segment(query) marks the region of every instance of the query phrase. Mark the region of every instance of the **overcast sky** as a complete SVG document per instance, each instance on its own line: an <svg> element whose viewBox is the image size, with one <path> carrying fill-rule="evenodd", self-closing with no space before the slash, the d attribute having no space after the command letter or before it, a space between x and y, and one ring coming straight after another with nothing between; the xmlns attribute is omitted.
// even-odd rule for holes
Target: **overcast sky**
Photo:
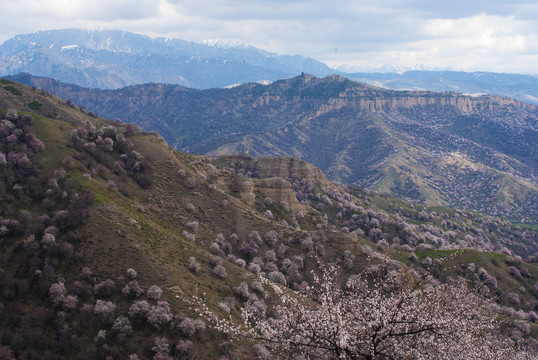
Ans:
<svg viewBox="0 0 538 360"><path fill-rule="evenodd" d="M433 0L254 0L11 0L0 0L0 43L17 34L72 27L91 29L120 29L148 35L152 37L163 36L195 41L210 39L231 39L277 53L308 56L334 66L345 64L378 67L385 64L400 66L424 65L430 67L538 74L538 0L453 0L449 1Z"/></svg>

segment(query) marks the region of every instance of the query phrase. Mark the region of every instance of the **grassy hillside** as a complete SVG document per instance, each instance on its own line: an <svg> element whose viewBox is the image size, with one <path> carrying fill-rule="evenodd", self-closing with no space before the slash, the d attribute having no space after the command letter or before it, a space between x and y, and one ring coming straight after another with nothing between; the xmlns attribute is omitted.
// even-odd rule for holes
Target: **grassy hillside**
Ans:
<svg viewBox="0 0 538 360"><path fill-rule="evenodd" d="M42 91L3 81L0 91L0 164L2 171L0 234L0 350L5 358L87 358L158 358L165 355L177 358L255 358L259 356L252 340L229 343L226 337L206 324L191 308L192 295L204 296L209 307L219 314L238 320L240 308L249 300L261 314L272 317L278 298L256 278L260 275L299 291L312 282L312 270L316 270L316 255L325 262L342 264L345 276L356 274L371 264L390 263L396 269L418 275L431 271L443 282L450 276L461 276L489 296L498 297L498 313L532 322L537 302L535 287L538 277L536 232L495 218L439 207L426 207L352 186L340 186L328 181L317 168L294 158L256 159L247 156L205 157L182 153L168 147L159 134L143 132L129 124L105 120ZM442 264L435 260L454 254ZM535 336L535 327L531 324L530 336Z"/></svg>

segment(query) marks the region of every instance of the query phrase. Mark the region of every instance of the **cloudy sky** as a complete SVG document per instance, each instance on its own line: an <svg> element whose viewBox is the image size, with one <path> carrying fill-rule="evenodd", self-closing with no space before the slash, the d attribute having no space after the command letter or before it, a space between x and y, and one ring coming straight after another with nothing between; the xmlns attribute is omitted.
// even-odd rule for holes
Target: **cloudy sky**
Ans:
<svg viewBox="0 0 538 360"><path fill-rule="evenodd" d="M91 29L120 29L148 35L152 37L163 36L195 41L210 39L227 39L241 42L273 52L309 56L333 66L347 65L378 67L385 64L408 67L422 65L432 68L527 73L538 74L538 0L455 0L449 1L425 0L197 0L1 0L0 43L15 35L43 30L73 27Z"/></svg>

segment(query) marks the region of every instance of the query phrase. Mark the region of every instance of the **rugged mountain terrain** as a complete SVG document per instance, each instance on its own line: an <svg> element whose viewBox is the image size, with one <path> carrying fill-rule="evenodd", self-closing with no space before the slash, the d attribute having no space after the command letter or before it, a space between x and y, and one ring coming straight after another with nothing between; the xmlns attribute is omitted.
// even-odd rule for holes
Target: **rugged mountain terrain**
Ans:
<svg viewBox="0 0 538 360"><path fill-rule="evenodd" d="M250 46L214 43L196 43L176 39L152 38L123 31L89 31L74 29L47 31L17 36L0 45L0 75L6 75L27 72L37 76L45 76L82 86L108 89L149 82L170 83L197 88L224 87L240 83L269 80L295 76L304 71L324 75L334 73L332 69L317 61L299 56L279 55L261 50Z"/></svg>
<svg viewBox="0 0 538 360"><path fill-rule="evenodd" d="M437 275L431 285L459 276L467 278L471 285L498 300L492 310L518 320L515 327L507 330L515 341L536 336L537 283L537 233L495 218L440 207L428 208L351 186L340 186L330 182L320 170L294 157L256 159L245 155L212 158L181 153L169 148L160 136L126 123L108 121L40 90L1 79L0 86L0 206L0 354L5 358L93 358L131 359L142 358L264 358L268 350L245 340L231 342L200 319L189 300L195 294L203 296L210 309L238 320L240 308L248 301L260 315L272 317L277 299L255 274L299 291L312 281L311 269L316 269L316 256L327 263L342 264L346 276L360 273L366 266L377 279L385 279L384 267L417 277L429 271Z"/></svg>
<svg viewBox="0 0 538 360"><path fill-rule="evenodd" d="M512 220L536 223L538 218L538 110L535 106L499 96L466 96L456 93L441 93L385 90L335 76L320 79L309 75L278 81L270 85L249 84L230 89L214 89L202 91L170 85L149 84L129 87L114 91L104 91L63 84L53 80L21 75L13 79L50 91L108 118L118 118L140 125L143 129L157 131L176 149L201 154L249 153L253 156L296 156L317 166L331 179L348 184L355 184L429 205L449 205L507 217Z"/></svg>
<svg viewBox="0 0 538 360"><path fill-rule="evenodd" d="M64 29L16 36L0 45L0 76L11 75L26 72L38 76L44 76L85 87L112 89L143 83L169 83L195 88L216 88L251 82L270 81L296 76L303 72L322 77L332 74L339 74L358 81L395 90L452 91L471 94L494 94L512 97L524 102L538 104L538 78L531 75L479 72L435 71L408 71L404 73L347 73L332 69L318 61L300 56L279 55L246 45L214 41L198 43L178 39L152 38L123 31L88 31L76 29Z"/></svg>

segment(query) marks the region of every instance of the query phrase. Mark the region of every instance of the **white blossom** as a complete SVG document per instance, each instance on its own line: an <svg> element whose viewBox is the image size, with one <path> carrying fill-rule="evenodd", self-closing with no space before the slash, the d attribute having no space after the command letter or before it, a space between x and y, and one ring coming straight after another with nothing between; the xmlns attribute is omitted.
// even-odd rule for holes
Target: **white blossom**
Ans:
<svg viewBox="0 0 538 360"><path fill-rule="evenodd" d="M384 279L375 278L367 280L367 272L353 277L343 286L340 278L342 270L335 266L326 268L322 266L321 276L312 272L313 282L304 294L298 294L282 287L264 278L258 280L271 288L281 303L275 307L275 317L258 316L251 305L254 300L248 300L242 310L243 324L238 325L231 318L223 319L214 314L200 298L195 297L194 302L198 307L197 311L217 329L233 337L244 337L260 341L272 351L273 358L288 359L429 359L523 359L529 355L517 350L513 341L498 334L500 322L486 308L487 300L469 290L464 282L428 286L429 278L416 279L400 271L390 271Z"/></svg>

